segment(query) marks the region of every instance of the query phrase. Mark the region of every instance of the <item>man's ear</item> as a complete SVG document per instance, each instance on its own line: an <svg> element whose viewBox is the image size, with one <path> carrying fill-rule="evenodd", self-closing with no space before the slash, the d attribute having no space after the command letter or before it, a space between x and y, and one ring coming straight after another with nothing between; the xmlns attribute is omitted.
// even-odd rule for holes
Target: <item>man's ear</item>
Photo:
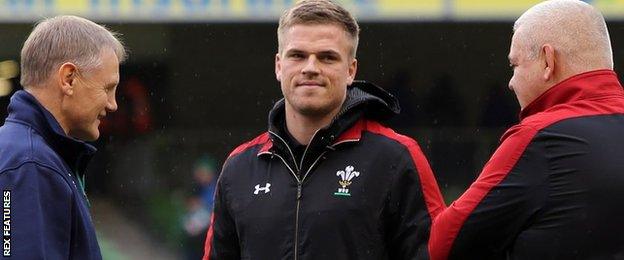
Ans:
<svg viewBox="0 0 624 260"><path fill-rule="evenodd" d="M281 64L280 53L277 53L275 56L275 71L276 79L279 81L281 81Z"/></svg>
<svg viewBox="0 0 624 260"><path fill-rule="evenodd" d="M353 82L355 78L357 72L357 68L358 62L356 58L353 58L353 59L349 65L348 74L348 85L351 85Z"/></svg>
<svg viewBox="0 0 624 260"><path fill-rule="evenodd" d="M543 63L544 67L543 74L542 76L545 81L550 81L555 75L556 58L556 53L554 48L550 44L546 44L542 46L541 51L540 49L543 59Z"/></svg>
<svg viewBox="0 0 624 260"><path fill-rule="evenodd" d="M67 62L62 64L59 69L57 74L59 86L62 92L66 95L73 95L74 90L74 86L76 82L77 76L77 67L73 63Z"/></svg>

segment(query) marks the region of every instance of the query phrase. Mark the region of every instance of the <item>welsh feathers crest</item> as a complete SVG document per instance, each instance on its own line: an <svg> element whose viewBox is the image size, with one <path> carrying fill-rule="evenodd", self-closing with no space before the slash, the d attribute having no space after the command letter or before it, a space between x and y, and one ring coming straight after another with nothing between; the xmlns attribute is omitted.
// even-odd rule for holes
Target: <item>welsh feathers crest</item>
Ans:
<svg viewBox="0 0 624 260"><path fill-rule="evenodd" d="M346 167L344 171L341 170L336 172L336 175L341 178L338 182L342 188L338 188L338 192L335 192L334 195L345 196L352 196L349 192L348 186L351 185L353 179L359 176L361 174L357 171L354 171L354 167L350 165Z"/></svg>

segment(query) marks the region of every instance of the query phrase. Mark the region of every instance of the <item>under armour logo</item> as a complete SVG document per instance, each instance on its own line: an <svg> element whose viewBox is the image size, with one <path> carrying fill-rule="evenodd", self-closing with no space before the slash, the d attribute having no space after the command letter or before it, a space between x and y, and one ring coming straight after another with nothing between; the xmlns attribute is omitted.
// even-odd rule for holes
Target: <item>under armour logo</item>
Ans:
<svg viewBox="0 0 624 260"><path fill-rule="evenodd" d="M271 184L270 183L266 183L265 187L260 187L260 185L259 184L255 186L255 189L254 194L258 195L260 191L264 191L265 194L269 192L270 192L270 188Z"/></svg>

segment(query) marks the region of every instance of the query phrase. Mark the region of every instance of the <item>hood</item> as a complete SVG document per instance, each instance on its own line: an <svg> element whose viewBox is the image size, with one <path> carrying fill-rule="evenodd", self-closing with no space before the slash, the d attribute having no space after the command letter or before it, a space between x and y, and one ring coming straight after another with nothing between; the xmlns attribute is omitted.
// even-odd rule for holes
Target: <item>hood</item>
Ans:
<svg viewBox="0 0 624 260"><path fill-rule="evenodd" d="M306 168L313 164L313 160L327 148L332 145L341 135L349 129L362 118L372 119L378 121L382 121L388 119L392 116L399 113L400 109L397 100L389 93L374 84L362 81L355 81L352 85L348 86L345 100L340 111L329 125L317 131L308 145L304 157L298 166L293 157L286 162L294 169L301 169ZM287 135L283 130L285 123L285 100L281 99L275 105L269 114L269 128L270 138L272 145L270 150L285 155L290 155L288 145L285 140Z"/></svg>

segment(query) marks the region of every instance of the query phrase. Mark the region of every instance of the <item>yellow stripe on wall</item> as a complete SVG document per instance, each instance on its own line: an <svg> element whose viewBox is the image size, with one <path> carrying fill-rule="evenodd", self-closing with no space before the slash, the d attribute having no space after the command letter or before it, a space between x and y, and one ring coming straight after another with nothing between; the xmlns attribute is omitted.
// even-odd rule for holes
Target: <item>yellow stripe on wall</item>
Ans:
<svg viewBox="0 0 624 260"><path fill-rule="evenodd" d="M515 0L511 1L507 0L503 1L499 0L456 0L454 6L454 12L456 17L517 17L532 6L543 1L539 0Z"/></svg>
<svg viewBox="0 0 624 260"><path fill-rule="evenodd" d="M378 0L378 4L381 12L396 13L406 12L427 13L435 13L442 12L444 5L443 0Z"/></svg>
<svg viewBox="0 0 624 260"><path fill-rule="evenodd" d="M88 0L56 0L54 5L57 12L65 14L65 13L70 14L68 13L75 14L83 14L88 12L90 5L90 4Z"/></svg>
<svg viewBox="0 0 624 260"><path fill-rule="evenodd" d="M595 6L602 11L605 16L609 17L620 18L624 18L624 0L596 0L591 2L591 4Z"/></svg>
<svg viewBox="0 0 624 260"><path fill-rule="evenodd" d="M190 7L182 0L172 0L165 6L159 6L159 0L140 0L138 6L135 0L117 0L117 6L112 5L113 0L97 0L99 4L91 3L95 0L50 0L51 6L46 6L46 0L33 0L33 4L28 5L26 1L16 1L0 0L0 20L27 19L37 20L44 16L50 16L58 14L75 14L87 17L115 20L119 19L140 21L158 18L164 21L170 20L216 20L220 19L231 20L242 20L260 17L264 19L278 19L281 12L291 4L293 0L271 0L265 5L266 0L255 0L263 3L259 5L251 5L248 0L210 0L207 6L198 4L203 0L190 0L197 5ZM336 0L355 13L358 19L374 18L379 20L400 18L417 20L424 19L442 20L448 18L460 20L465 19L480 19L497 18L513 20L529 8L542 0ZM609 18L615 18L624 19L624 0L594 0L588 2L597 7Z"/></svg>

